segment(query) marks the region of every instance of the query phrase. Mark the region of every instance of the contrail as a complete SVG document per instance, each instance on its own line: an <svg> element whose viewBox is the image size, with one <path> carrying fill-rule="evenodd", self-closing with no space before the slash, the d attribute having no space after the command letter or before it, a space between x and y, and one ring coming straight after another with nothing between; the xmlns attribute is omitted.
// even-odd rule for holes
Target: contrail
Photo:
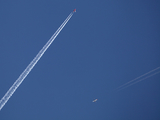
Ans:
<svg viewBox="0 0 160 120"><path fill-rule="evenodd" d="M155 71L159 69L160 69L160 67L158 67L154 69L136 78L122 85L117 88L116 87L116 91L119 91L132 85L137 83L150 77L159 73L160 73L160 71L153 73ZM151 75L149 75L150 73ZM143 76L144 78L142 78ZM151 74L151 73L152 73L153 74ZM150 76L147 76L148 75ZM147 77L145 77L145 76L146 76Z"/></svg>
<svg viewBox="0 0 160 120"><path fill-rule="evenodd" d="M10 88L0 101L0 111L6 103L16 90L23 81L27 76L39 60L43 55L48 48L52 43L60 32L64 27L70 19L74 13L75 11L74 9L74 11L69 14L69 15L57 30L52 36L49 40L39 52L36 56L30 63L22 73L19 77Z"/></svg>
<svg viewBox="0 0 160 120"><path fill-rule="evenodd" d="M159 73L160 73L160 71L156 72L148 76L138 80L126 85L126 86L121 87L116 90L119 91L126 88L139 82L153 76Z"/></svg>

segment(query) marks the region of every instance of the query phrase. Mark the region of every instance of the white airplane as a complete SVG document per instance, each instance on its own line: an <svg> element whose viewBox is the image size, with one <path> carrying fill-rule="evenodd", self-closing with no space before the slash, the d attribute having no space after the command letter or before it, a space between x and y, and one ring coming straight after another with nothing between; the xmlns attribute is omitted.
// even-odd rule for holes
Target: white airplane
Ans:
<svg viewBox="0 0 160 120"><path fill-rule="evenodd" d="M74 9L73 12L76 12L76 9Z"/></svg>
<svg viewBox="0 0 160 120"><path fill-rule="evenodd" d="M95 102L99 99L95 99L91 102Z"/></svg>

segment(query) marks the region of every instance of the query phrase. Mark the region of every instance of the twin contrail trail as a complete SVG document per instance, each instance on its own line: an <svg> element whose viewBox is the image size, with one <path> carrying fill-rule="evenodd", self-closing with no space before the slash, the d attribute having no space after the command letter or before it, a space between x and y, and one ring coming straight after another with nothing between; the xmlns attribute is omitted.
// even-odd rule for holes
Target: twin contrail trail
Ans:
<svg viewBox="0 0 160 120"><path fill-rule="evenodd" d="M136 78L122 85L115 89L117 90L115 91L119 91L126 88L139 82L146 79L159 73L160 73L160 71L158 71L156 70L160 69L160 67L158 67L154 69ZM156 73L156 71L157 71L157 72Z"/></svg>
<svg viewBox="0 0 160 120"><path fill-rule="evenodd" d="M48 48L52 43L60 32L64 27L70 19L74 13L75 11L76 13L76 9L74 9L74 11L69 14L69 15L57 30L52 36L49 40L39 52L36 56L27 67L22 73L19 77L10 88L4 96L0 101L0 111L6 103L16 90L27 76L39 60L43 55Z"/></svg>

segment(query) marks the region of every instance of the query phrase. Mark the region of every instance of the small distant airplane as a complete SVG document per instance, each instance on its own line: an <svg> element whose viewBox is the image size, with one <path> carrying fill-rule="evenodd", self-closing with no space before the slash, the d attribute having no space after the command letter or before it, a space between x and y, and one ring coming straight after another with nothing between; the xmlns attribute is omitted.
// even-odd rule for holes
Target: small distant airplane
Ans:
<svg viewBox="0 0 160 120"><path fill-rule="evenodd" d="M76 12L76 9L74 9L73 12Z"/></svg>
<svg viewBox="0 0 160 120"><path fill-rule="evenodd" d="M95 99L91 102L95 102L99 99Z"/></svg>

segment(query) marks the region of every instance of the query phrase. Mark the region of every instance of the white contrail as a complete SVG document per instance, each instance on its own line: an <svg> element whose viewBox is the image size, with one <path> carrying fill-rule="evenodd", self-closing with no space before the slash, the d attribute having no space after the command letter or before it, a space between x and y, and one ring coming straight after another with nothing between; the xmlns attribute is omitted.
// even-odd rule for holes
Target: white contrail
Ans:
<svg viewBox="0 0 160 120"><path fill-rule="evenodd" d="M4 96L0 101L0 111L6 103L15 91L23 81L33 68L45 52L57 36L69 20L72 16L74 14L74 10L73 13L72 11L66 19L57 30L52 36L49 40L39 52L36 56L27 67L22 73L19 77L14 83Z"/></svg>
<svg viewBox="0 0 160 120"><path fill-rule="evenodd" d="M157 74L160 73L160 71L156 72L146 77L140 79L129 84L128 84L125 86L118 88L117 91L119 91L126 88L139 82L144 80Z"/></svg>
<svg viewBox="0 0 160 120"><path fill-rule="evenodd" d="M137 83L159 73L160 73L160 71L158 71L159 72L153 73L155 71L157 70L160 69L160 67L158 67L120 86L118 88L116 88L117 91L121 90L134 84ZM145 78L142 78L142 77L145 77ZM151 75L149 75L150 73ZM148 74L149 76L147 76ZM152 74L151 73L152 73ZM146 77L145 76L146 76Z"/></svg>

